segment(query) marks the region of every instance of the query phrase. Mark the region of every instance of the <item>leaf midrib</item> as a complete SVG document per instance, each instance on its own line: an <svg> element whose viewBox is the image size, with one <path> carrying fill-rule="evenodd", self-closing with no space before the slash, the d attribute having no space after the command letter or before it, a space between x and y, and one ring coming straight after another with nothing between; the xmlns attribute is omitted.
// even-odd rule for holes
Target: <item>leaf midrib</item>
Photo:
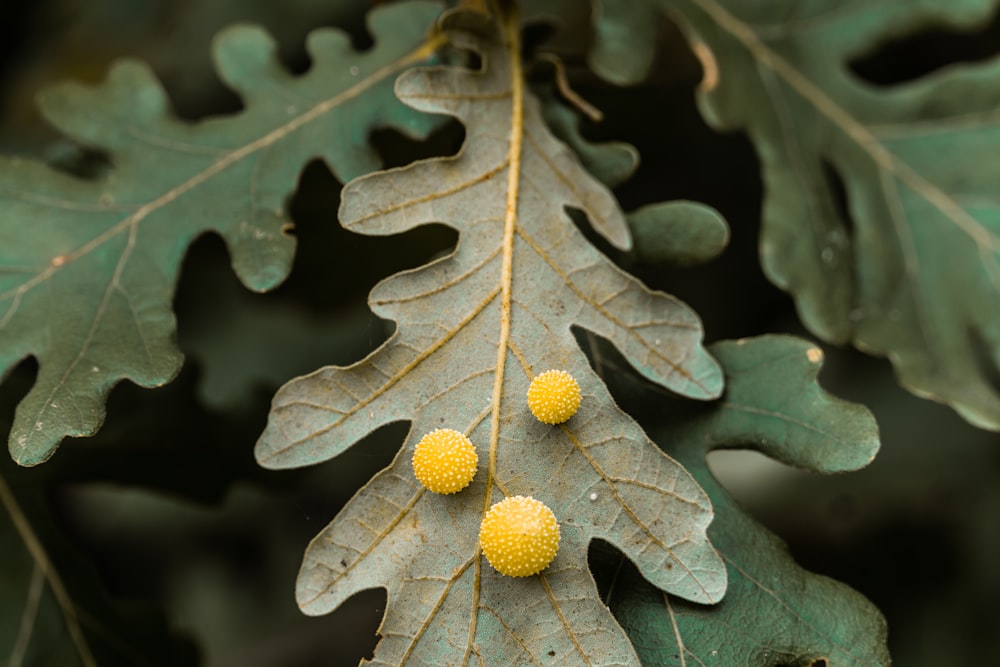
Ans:
<svg viewBox="0 0 1000 667"><path fill-rule="evenodd" d="M490 429L487 474L481 513L484 518L490 507L496 472L506 358L509 352L511 322L513 259L514 240L517 226L522 150L524 138L524 85L520 55L520 18L516 4L503 17L502 25L504 42L509 65L511 110L507 161L508 171L503 233L501 245L500 306L500 329L497 344L497 353L490 407ZM475 645L482 578L481 546L477 537L470 624L466 649L462 664L467 662Z"/></svg>

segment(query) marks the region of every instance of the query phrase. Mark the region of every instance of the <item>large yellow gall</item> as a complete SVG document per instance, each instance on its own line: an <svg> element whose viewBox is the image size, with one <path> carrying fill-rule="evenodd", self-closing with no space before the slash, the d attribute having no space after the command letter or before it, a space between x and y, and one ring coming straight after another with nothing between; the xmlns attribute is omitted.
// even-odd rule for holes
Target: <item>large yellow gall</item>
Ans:
<svg viewBox="0 0 1000 667"><path fill-rule="evenodd" d="M416 445L412 459L414 473L418 481L430 491L441 494L452 494L462 490L470 484L477 471L478 457L475 447L465 435L452 429L437 429L426 434Z"/></svg>
<svg viewBox="0 0 1000 667"><path fill-rule="evenodd" d="M486 514L481 524L479 537L482 550L490 564L502 574L514 577L526 577L539 573L552 562L558 550L560 530L553 512L543 503L531 497L511 496L493 505Z"/></svg>
<svg viewBox="0 0 1000 667"><path fill-rule="evenodd" d="M527 400L529 408L536 418L540 421L547 424L560 424L570 419L577 411L581 402L581 393L578 383L569 372L559 370L548 370L535 377L532 381L527 393Z"/></svg>

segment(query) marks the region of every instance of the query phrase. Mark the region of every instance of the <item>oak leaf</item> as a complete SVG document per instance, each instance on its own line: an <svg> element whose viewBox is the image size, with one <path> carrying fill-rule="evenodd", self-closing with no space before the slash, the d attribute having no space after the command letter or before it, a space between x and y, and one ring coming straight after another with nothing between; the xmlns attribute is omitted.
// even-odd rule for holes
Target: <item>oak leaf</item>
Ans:
<svg viewBox="0 0 1000 667"><path fill-rule="evenodd" d="M36 465L51 456L62 437L92 435L104 419L104 400L114 384L126 378L145 387L166 384L181 366L171 302L181 261L192 239L205 232L217 232L226 242L235 272L248 288L262 292L279 284L289 271L295 246L285 202L307 162L320 157L344 181L379 167L377 155L367 142L370 129L389 125L414 136L425 136L438 121L401 105L391 93L394 76L411 64L430 59L440 41L426 32L440 10L436 4L417 2L372 11L369 22L377 44L364 54L355 53L345 32L328 29L314 31L306 43L314 64L304 76L291 76L277 60L275 43L260 29L241 25L220 33L213 51L220 76L245 101L243 112L190 125L171 113L166 95L148 67L136 61L119 61L96 88L67 83L47 90L40 99L43 114L72 140L107 153L113 167L92 181L74 177L36 161L15 157L0 157L0 378L25 357L34 356L40 365L36 383L19 405L8 441L12 457L23 465Z"/></svg>
<svg viewBox="0 0 1000 667"><path fill-rule="evenodd" d="M951 67L890 87L874 87L850 70L851 61L891 39L938 24L972 29L989 21L993 6L984 2L918 5L903 0L852 6L833 0L805 5L724 0L686 0L668 3L687 26L706 75L699 92L699 105L708 122L720 129L744 129L756 146L762 165L765 190L760 260L770 280L793 294L803 323L829 342L852 342L866 352L888 356L902 385L918 395L947 403L978 427L1000 430L1000 394L993 379L1000 362L1000 246L996 231L999 134L997 67L989 63Z"/></svg>
<svg viewBox="0 0 1000 667"><path fill-rule="evenodd" d="M713 476L705 458L710 452L723 449L753 449L795 467L828 474L860 469L871 461L879 447L877 426L867 409L829 395L816 381L823 357L821 350L806 341L786 336L766 336L714 344L709 349L722 365L726 375L726 394L720 401L698 405L661 396L605 364L605 376L663 449L685 465L711 497L717 515L708 533L729 569L729 590L722 604L710 607L690 603L653 588L617 555L606 550L593 563L606 601L631 637L644 664L686 666L708 664L732 665L825 664L831 667L870 667L890 665L886 641L886 620L870 601L842 583L808 572L795 563L782 541L752 518Z"/></svg>
<svg viewBox="0 0 1000 667"><path fill-rule="evenodd" d="M599 598L587 564L587 546L597 538L618 546L655 586L689 600L707 604L720 600L726 585L725 568L704 534L713 514L706 495L683 468L661 452L614 402L573 338L572 327L581 327L610 340L643 376L679 394L698 399L716 398L722 389L720 368L701 346L702 328L695 314L676 299L648 289L604 257L573 224L566 208L580 209L597 232L618 248L629 248L629 225L610 192L583 169L573 153L550 134L521 74L518 22L509 16L501 31L475 13L452 13L442 25L454 45L480 53L483 69L440 68L412 70L398 80L397 95L415 109L454 116L465 125L466 139L460 153L357 179L345 187L339 216L344 227L364 234L387 235L438 222L459 230L459 243L451 255L381 282L368 298L375 313L398 323L394 335L367 358L347 368L329 367L290 382L279 391L255 454L262 465L277 468L311 465L333 458L377 428L396 421L410 421L411 431L395 460L364 487L307 549L297 586L298 603L307 614L325 614L362 589L386 588L388 602L372 664L639 664L628 639ZM492 503L511 495L533 496L550 506L561 525L561 548L551 565L538 576L510 579L495 572L481 555L477 538L481 518ZM417 484L409 461L416 441L434 428L451 428L467 434L479 450L480 470L470 486L454 496L434 495ZM531 377L551 368L565 369L577 378L584 396L578 413L561 427L542 424L529 413L525 397Z"/></svg>

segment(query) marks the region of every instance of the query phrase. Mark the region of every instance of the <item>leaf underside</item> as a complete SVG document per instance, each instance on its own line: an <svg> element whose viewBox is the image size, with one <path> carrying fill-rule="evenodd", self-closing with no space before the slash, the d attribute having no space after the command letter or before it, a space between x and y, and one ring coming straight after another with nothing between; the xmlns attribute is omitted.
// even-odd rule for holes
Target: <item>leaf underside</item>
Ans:
<svg viewBox="0 0 1000 667"><path fill-rule="evenodd" d="M851 342L870 353L889 357L902 385L917 394L949 404L977 427L1000 430L1000 391L993 380L1000 365L1000 237L1000 208L996 194L1000 179L999 60L946 68L904 84L877 88L853 75L848 64L855 58L872 52L886 41L937 25L968 32L986 24L997 6L990 0L964 0L949 3L897 1L866 3L829 0L805 4L793 0L765 3L746 0L628 0L641 6L632 16L657 8L670 13L689 34L706 74L697 99L703 115L715 128L746 130L761 159L765 189L761 251L762 264L771 282L792 293L805 326L824 339L837 343ZM646 75L646 59L616 59L601 37L621 33L633 19L620 16L623 10L593 14L595 41L589 56L593 70L614 83L633 83ZM629 49L647 55L655 49L654 35L638 30ZM841 187L846 193L846 214L839 203Z"/></svg>
<svg viewBox="0 0 1000 667"><path fill-rule="evenodd" d="M347 34L326 28L312 33L306 45L314 63L305 75L293 77L279 64L273 41L257 27L241 26L222 32L213 52L220 77L243 98L245 109L238 114L189 124L175 118L162 88L145 65L132 61L119 62L96 89L68 83L48 89L40 99L43 114L72 140L107 153L114 167L96 180L82 180L33 161L15 157L0 157L0 378L28 355L40 364L36 383L19 405L8 441L12 457L25 466L46 461L63 437L94 434L104 418L104 400L113 385L125 378L143 386L163 385L175 375L182 359L174 341L176 320L170 307L180 262L193 238L208 231L220 234L226 242L235 271L246 286L260 292L274 287L287 276L295 247L284 202L295 187L301 169L312 159L322 158L343 182L380 166L366 139L372 129L389 125L415 137L424 137L439 121L401 105L391 92L395 75L413 63L427 60L435 50L426 33L440 11L438 5L418 2L375 10L369 19L376 46L361 55L353 51Z"/></svg>
<svg viewBox="0 0 1000 667"><path fill-rule="evenodd" d="M711 607L695 605L653 588L630 567L620 568L617 555L605 554L603 569L613 575L600 578L607 602L634 642L643 665L738 665L770 667L776 664L809 665L822 658L829 667L889 665L885 619L867 599L839 582L807 572L794 563L781 540L747 515L711 474L705 460L709 451L725 448L752 448L794 466L827 474L867 466L878 448L877 426L865 408L833 398L819 387L815 379L823 358L819 349L805 341L783 335L718 343L709 348L726 373L726 394L720 401L702 407L651 398L648 387L630 388L637 401L646 405L648 433L669 453L684 465L710 495L716 515L708 534L728 566L730 584L724 602Z"/></svg>
<svg viewBox="0 0 1000 667"><path fill-rule="evenodd" d="M262 465L277 468L312 465L336 456L376 428L400 420L413 426L396 460L361 490L307 549L297 586L298 603L309 614L327 613L360 590L386 588L389 600L372 664L553 664L638 665L628 638L600 600L587 563L587 547L596 538L617 546L658 589L698 603L718 602L726 588L725 567L704 536L713 512L706 496L683 467L662 453L616 405L576 344L571 327L579 326L608 339L643 376L685 397L716 398L722 387L720 369L701 346L701 323L687 307L665 294L650 291L599 253L574 226L565 208L582 210L594 229L617 247L629 247L628 224L609 191L583 169L572 152L548 132L537 100L526 90L520 70L517 23L510 17L500 36L473 13L456 13L445 18L444 30L455 45L480 52L484 69L434 68L409 71L397 82L397 95L416 109L454 116L466 126L466 141L460 153L361 178L345 186L339 219L349 230L372 235L394 234L435 221L459 230L459 244L448 257L384 280L368 299L375 313L397 323L396 333L369 357L347 368L330 367L290 382L279 391L255 454ZM554 510L563 532L558 556L542 575L526 578L502 577L481 557L476 536L484 510L503 497L517 494L534 496ZM438 426L466 432L480 452L480 469L470 488L450 497L424 491L414 479L409 460L416 441ZM541 425L527 410L525 395L531 377L550 368L566 369L578 379L584 396L579 413L563 426Z"/></svg>

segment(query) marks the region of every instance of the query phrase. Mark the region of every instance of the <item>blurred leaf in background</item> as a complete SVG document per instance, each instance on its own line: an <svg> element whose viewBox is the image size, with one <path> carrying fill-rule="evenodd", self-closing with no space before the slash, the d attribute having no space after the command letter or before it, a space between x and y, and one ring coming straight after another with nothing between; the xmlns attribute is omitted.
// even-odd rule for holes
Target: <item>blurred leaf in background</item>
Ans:
<svg viewBox="0 0 1000 667"><path fill-rule="evenodd" d="M82 470L72 456L58 465L33 469L20 468L7 456L0 463L0 545L4 565L0 579L0 654L6 655L10 665L158 665L197 664L198 649L187 635L170 630L161 608L154 601L132 596L118 597L111 595L99 576L100 564L67 533L63 514L54 500L65 487L65 483L94 464L89 462ZM31 375L22 367L0 393L0 428L9 428L11 397L24 390ZM149 472L145 465L131 467Z"/></svg>
<svg viewBox="0 0 1000 667"><path fill-rule="evenodd" d="M169 93L171 103L183 119L239 109L239 100L222 86L211 64L211 42L217 32L236 22L255 23L266 26L278 42L280 59L298 73L309 64L304 46L306 33L319 26L334 25L350 28L360 48L369 45L370 38L362 24L368 5L350 0L289 0L280 4L261 0L41 0L30 3L13 3L3 25L5 57L0 63L0 74L4 84L0 96L0 147L6 152L42 153L56 158L74 149L44 125L35 105L35 94L54 81L77 79L93 83L103 78L110 63L120 57L133 57L150 63Z"/></svg>

